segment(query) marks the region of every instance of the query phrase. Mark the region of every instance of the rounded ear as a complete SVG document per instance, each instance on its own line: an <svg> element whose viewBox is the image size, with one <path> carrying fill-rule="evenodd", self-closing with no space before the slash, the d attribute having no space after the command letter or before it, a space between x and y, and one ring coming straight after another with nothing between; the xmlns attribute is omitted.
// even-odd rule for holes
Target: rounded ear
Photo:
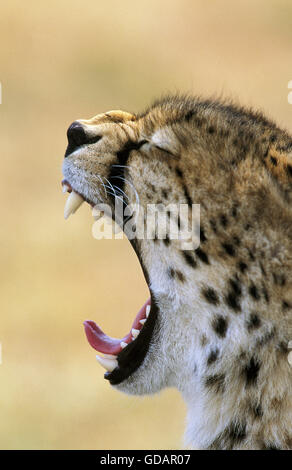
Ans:
<svg viewBox="0 0 292 470"><path fill-rule="evenodd" d="M109 117L111 119L115 122L119 122L134 121L136 120L136 116L127 112L126 112L119 110L113 110L105 113L105 116Z"/></svg>

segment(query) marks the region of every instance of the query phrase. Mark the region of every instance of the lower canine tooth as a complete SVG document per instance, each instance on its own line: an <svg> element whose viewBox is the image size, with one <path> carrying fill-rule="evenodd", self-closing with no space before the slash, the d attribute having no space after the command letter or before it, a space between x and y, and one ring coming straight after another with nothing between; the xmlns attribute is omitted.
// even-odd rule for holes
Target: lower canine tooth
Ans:
<svg viewBox="0 0 292 470"><path fill-rule="evenodd" d="M66 219L72 214L76 212L76 211L81 205L84 201L83 197L76 193L77 192L72 191L67 199L64 210L64 218Z"/></svg>
<svg viewBox="0 0 292 470"><path fill-rule="evenodd" d="M132 328L131 332L133 337L134 338L135 338L139 335L140 331L140 330Z"/></svg>
<svg viewBox="0 0 292 470"><path fill-rule="evenodd" d="M147 305L146 310L146 317L148 318L150 312L151 306L149 305Z"/></svg>
<svg viewBox="0 0 292 470"><path fill-rule="evenodd" d="M108 371L111 372L118 366L118 364L117 360L104 357L98 356L97 354L96 358L97 360L101 365L103 367Z"/></svg>
<svg viewBox="0 0 292 470"><path fill-rule="evenodd" d="M146 318L141 320L140 319L140 324L144 325L145 321L146 323Z"/></svg>

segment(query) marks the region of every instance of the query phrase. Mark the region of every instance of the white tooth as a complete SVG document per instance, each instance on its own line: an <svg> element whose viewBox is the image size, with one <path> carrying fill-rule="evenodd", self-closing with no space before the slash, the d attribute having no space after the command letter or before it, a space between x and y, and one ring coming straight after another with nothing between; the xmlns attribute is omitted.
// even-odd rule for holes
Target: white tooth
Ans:
<svg viewBox="0 0 292 470"><path fill-rule="evenodd" d="M65 193L70 189L68 185L66 184L64 184L62 189L63 193Z"/></svg>
<svg viewBox="0 0 292 470"><path fill-rule="evenodd" d="M121 342L120 345L123 350L128 344L124 342Z"/></svg>
<svg viewBox="0 0 292 470"><path fill-rule="evenodd" d="M145 321L146 323L146 318L141 320L140 319L140 324L144 325Z"/></svg>
<svg viewBox="0 0 292 470"><path fill-rule="evenodd" d="M118 364L117 360L103 357L97 355L96 357L97 361L102 365L100 366L104 367L107 371L112 372L118 365Z"/></svg>
<svg viewBox="0 0 292 470"><path fill-rule="evenodd" d="M104 354L103 355L104 357L110 359L117 359L117 356L116 355Z"/></svg>
<svg viewBox="0 0 292 470"><path fill-rule="evenodd" d="M132 328L131 332L134 339L139 335L140 331L140 330Z"/></svg>
<svg viewBox="0 0 292 470"><path fill-rule="evenodd" d="M72 214L76 212L76 211L84 201L84 199L80 195L73 191L72 191L67 199L64 210L64 218L66 219Z"/></svg>
<svg viewBox="0 0 292 470"><path fill-rule="evenodd" d="M147 305L146 310L146 318L148 318L150 312L151 306L149 305Z"/></svg>

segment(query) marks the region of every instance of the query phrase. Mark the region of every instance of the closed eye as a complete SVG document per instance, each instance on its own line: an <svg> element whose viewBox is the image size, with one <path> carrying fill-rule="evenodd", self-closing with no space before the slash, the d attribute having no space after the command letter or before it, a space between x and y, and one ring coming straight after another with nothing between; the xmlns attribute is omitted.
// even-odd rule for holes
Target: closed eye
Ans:
<svg viewBox="0 0 292 470"><path fill-rule="evenodd" d="M172 152L167 149L157 145L154 145L154 147L161 151L162 151L174 157L176 157L176 155L172 153Z"/></svg>

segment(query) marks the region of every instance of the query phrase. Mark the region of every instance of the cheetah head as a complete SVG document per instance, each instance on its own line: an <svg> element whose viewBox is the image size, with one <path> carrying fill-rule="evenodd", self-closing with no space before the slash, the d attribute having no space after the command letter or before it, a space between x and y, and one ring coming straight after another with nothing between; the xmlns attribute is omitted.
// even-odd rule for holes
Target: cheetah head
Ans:
<svg viewBox="0 0 292 470"><path fill-rule="evenodd" d="M131 203L145 214L149 204L162 204L181 203L187 208L191 198L183 178L183 172L178 166L181 148L183 144L175 134L176 130L169 125L169 120L178 120L181 109L173 110L168 113L158 106L157 108L140 116L136 116L122 111L113 111L98 115L89 120L77 120L67 129L68 144L63 165L63 190L70 192L65 209L65 219L84 201L93 207L102 203L112 208L112 217L116 219L114 204L123 200L123 209ZM150 297L138 313L128 334L118 339L110 338L92 321L85 321L84 326L88 341L99 353L97 359L107 370L104 377L120 389L130 393L142 394L155 392L166 386L175 385L179 386L183 372L188 369L188 357L181 346L187 340L191 349L192 340L185 337L192 334L188 329L190 320L186 312L186 289L184 282L187 272L177 267L184 262L185 252L181 251L181 240L170 240L167 234L161 240L150 232L150 239L137 239L134 235L130 241L139 259L150 293ZM131 221L135 220L135 230L138 223L136 218L130 217Z"/></svg>

